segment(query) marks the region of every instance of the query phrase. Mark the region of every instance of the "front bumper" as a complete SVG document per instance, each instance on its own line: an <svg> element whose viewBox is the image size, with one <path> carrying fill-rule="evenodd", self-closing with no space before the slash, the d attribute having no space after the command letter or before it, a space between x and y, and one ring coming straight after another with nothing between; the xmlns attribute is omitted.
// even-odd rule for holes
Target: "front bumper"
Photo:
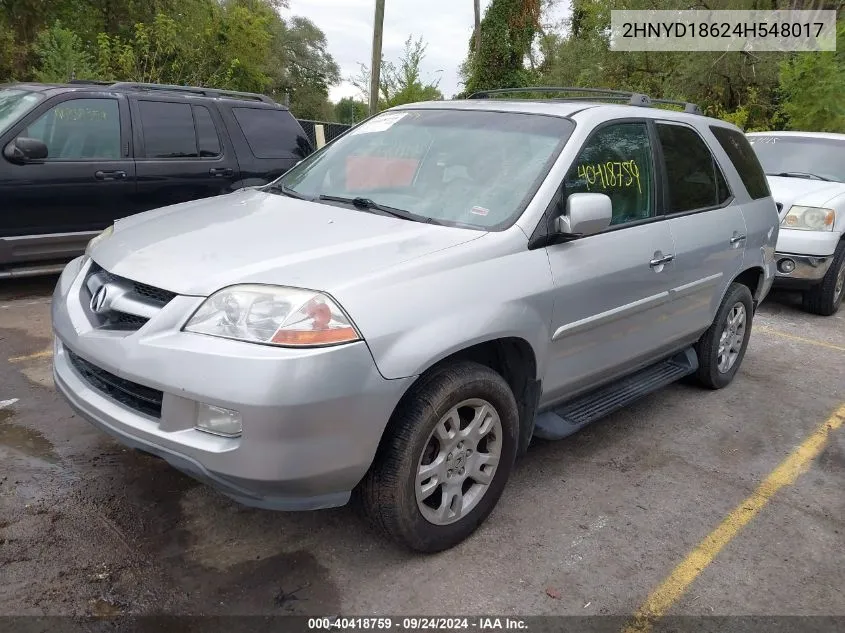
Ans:
<svg viewBox="0 0 845 633"><path fill-rule="evenodd" d="M775 283L780 286L790 286L813 285L822 281L833 260L833 255L828 256L796 255L798 254L776 252L775 259L777 270Z"/></svg>
<svg viewBox="0 0 845 633"><path fill-rule="evenodd" d="M839 233L826 231L806 231L781 227L779 231L775 259L777 271L775 285L783 287L797 287L814 285L822 280L831 264L840 237Z"/></svg>
<svg viewBox="0 0 845 633"><path fill-rule="evenodd" d="M372 462L386 422L412 379L386 380L378 372L365 343L318 349L282 349L180 332L181 325L201 302L202 297L177 296L143 327L132 332L93 329L80 302L80 288L88 265L77 259L67 266L57 285L51 306L55 338L54 377L58 389L79 414L126 445L157 455L188 475L205 482L245 505L279 510L305 510L343 505ZM143 413L99 390L75 367L67 350L112 375L162 392L160 417ZM194 429L198 401L238 411L242 415L243 434L236 438L217 437Z"/></svg>

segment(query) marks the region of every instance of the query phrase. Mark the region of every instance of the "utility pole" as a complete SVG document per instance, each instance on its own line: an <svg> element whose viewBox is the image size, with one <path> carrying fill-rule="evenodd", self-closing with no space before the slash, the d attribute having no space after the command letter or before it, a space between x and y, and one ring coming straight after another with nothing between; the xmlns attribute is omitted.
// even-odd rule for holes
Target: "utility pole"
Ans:
<svg viewBox="0 0 845 633"><path fill-rule="evenodd" d="M481 19L480 0L474 0L475 22L475 52L477 56L480 52L481 44Z"/></svg>
<svg viewBox="0 0 845 633"><path fill-rule="evenodd" d="M371 116L377 114L378 110L380 79L380 71L382 55L383 29L385 6L385 0L376 0L373 39L373 43L370 85L369 108L369 113Z"/></svg>

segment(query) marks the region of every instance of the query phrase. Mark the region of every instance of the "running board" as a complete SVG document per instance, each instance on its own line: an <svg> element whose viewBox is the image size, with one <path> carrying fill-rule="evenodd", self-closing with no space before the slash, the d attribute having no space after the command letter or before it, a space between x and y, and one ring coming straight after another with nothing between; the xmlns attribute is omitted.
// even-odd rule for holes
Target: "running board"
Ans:
<svg viewBox="0 0 845 633"><path fill-rule="evenodd" d="M535 421L534 435L542 439L551 440L563 439L582 429L589 424L606 416L661 388L697 371L698 367L697 355L691 347L666 360L662 361L600 388L552 410L539 414Z"/></svg>

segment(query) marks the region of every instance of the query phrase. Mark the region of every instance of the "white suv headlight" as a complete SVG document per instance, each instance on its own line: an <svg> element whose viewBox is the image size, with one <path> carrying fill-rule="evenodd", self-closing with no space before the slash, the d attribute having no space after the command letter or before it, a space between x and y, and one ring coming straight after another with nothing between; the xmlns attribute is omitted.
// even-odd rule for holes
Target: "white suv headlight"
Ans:
<svg viewBox="0 0 845 633"><path fill-rule="evenodd" d="M813 207L797 206L792 206L781 223L782 227L801 230L824 231L832 231L835 221L835 211L831 209Z"/></svg>
<svg viewBox="0 0 845 633"><path fill-rule="evenodd" d="M248 342L289 347L306 347L336 345L360 340L360 335L344 312L330 297L316 291L266 285L237 285L219 291L204 301L184 327L185 331Z"/></svg>

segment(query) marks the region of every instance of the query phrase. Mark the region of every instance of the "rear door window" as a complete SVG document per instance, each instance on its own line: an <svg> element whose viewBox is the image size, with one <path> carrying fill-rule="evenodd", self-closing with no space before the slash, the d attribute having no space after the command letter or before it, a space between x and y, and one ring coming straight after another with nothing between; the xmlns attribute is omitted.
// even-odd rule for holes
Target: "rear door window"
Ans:
<svg viewBox="0 0 845 633"><path fill-rule="evenodd" d="M233 107L233 113L255 157L264 159L285 158L302 158L302 152L298 138L303 135L296 121L288 111L275 109L265 108Z"/></svg>
<svg viewBox="0 0 845 633"><path fill-rule="evenodd" d="M663 153L669 196L669 212L674 213L719 207L731 197L724 177L715 159L701 136L693 129L682 125L658 124L657 129Z"/></svg>
<svg viewBox="0 0 845 633"><path fill-rule="evenodd" d="M764 198L770 195L770 191L766 177L758 158L744 134L738 131L718 126L711 126L710 128L715 137L728 156L738 173L743 183L752 199Z"/></svg>
<svg viewBox="0 0 845 633"><path fill-rule="evenodd" d="M203 106L194 106L193 109L197 134L197 140L200 157L216 157L220 155L221 151L220 139L211 115L207 107Z"/></svg>
<svg viewBox="0 0 845 633"><path fill-rule="evenodd" d="M194 126L194 121L190 104L180 103L149 101L141 100L139 106L145 149L144 154L146 158L164 159L171 158L195 158L199 156L197 145L197 137Z"/></svg>

